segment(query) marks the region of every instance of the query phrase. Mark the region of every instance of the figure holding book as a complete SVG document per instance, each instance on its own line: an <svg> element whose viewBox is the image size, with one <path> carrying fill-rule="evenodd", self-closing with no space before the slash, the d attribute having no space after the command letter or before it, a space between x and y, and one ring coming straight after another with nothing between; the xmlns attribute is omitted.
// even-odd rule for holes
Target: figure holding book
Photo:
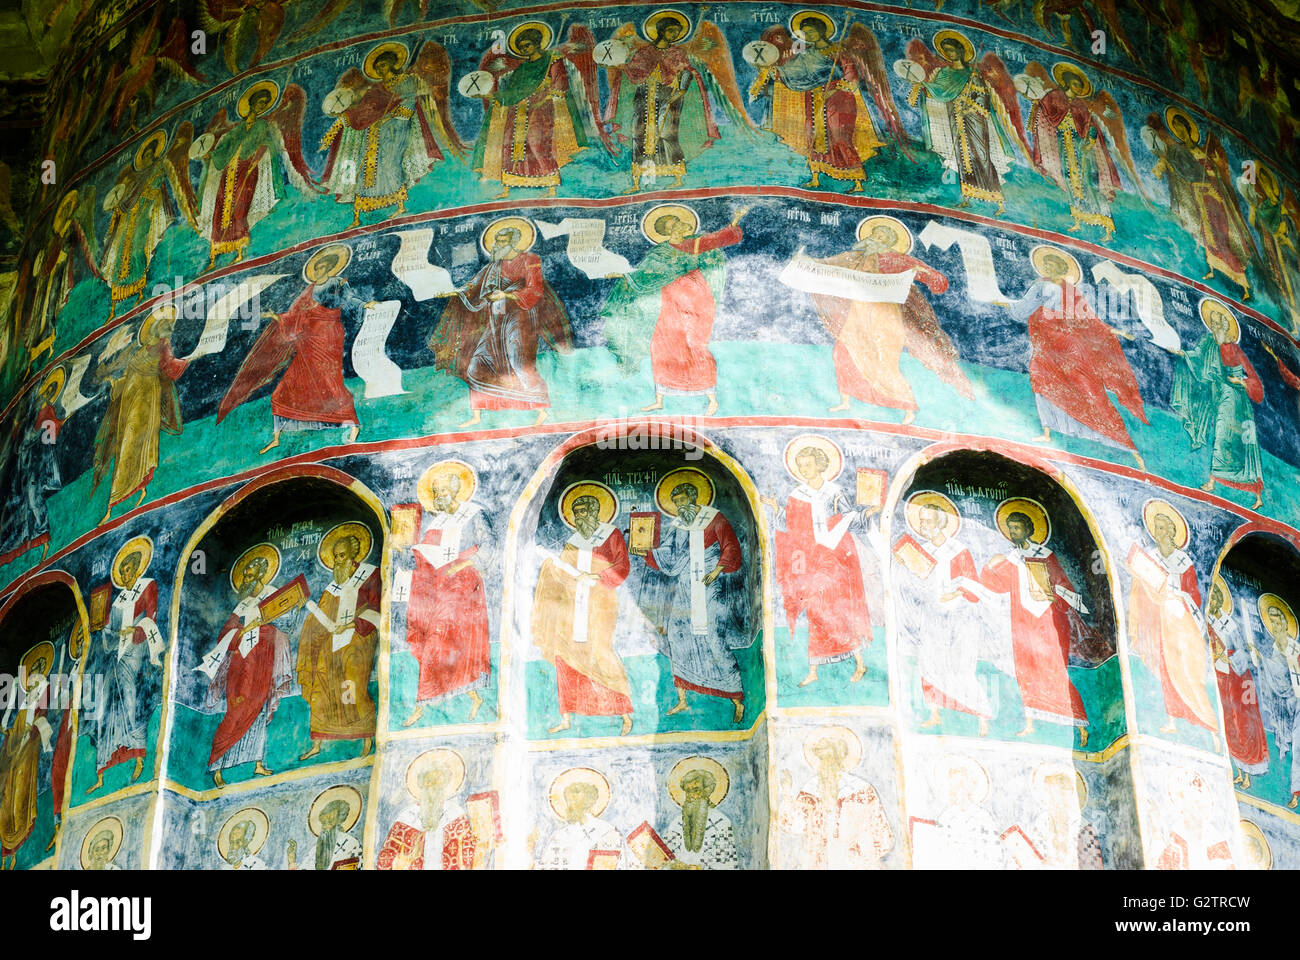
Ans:
<svg viewBox="0 0 1300 960"><path fill-rule="evenodd" d="M406 767L406 787L414 802L401 811L390 828L376 857L376 868L380 870L461 870L481 869L487 865L486 852L497 838L482 831L482 817L471 812L469 805L491 803L491 795L477 795L463 802L458 798L466 776L465 760L451 749L433 749L419 755Z"/></svg>

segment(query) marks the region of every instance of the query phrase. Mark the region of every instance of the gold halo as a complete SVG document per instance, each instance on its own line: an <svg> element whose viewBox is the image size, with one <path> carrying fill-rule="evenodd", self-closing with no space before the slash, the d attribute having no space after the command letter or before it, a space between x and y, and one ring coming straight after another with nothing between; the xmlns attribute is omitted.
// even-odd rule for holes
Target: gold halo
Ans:
<svg viewBox="0 0 1300 960"><path fill-rule="evenodd" d="M1080 811L1086 806L1088 792L1086 782L1082 777L1078 770L1066 763L1052 762L1047 762L1039 765L1034 771L1032 777L1032 791L1040 804L1045 803L1046 779L1053 775L1061 775L1073 779Z"/></svg>
<svg viewBox="0 0 1300 960"><path fill-rule="evenodd" d="M947 59L941 48L942 43L946 40L955 40L961 44L969 61L974 59L975 51L972 41L959 31L950 29L937 31L933 38L933 48L940 57Z"/></svg>
<svg viewBox="0 0 1300 960"><path fill-rule="evenodd" d="M333 565L325 559L333 556L333 549L337 541L344 536L355 535L360 541L360 549L356 559L358 563L364 562L369 556L373 542L373 535L367 525L358 521L346 521L335 526L322 537L317 554L319 561L326 570L333 571Z"/></svg>
<svg viewBox="0 0 1300 960"><path fill-rule="evenodd" d="M230 847L230 836L235 825L247 821L254 823L255 832L253 838L245 847L250 855L256 855L264 845L269 834L270 823L267 814L258 807L246 807L231 815L224 823L219 833L217 843L218 851L223 860L227 859Z"/></svg>
<svg viewBox="0 0 1300 960"><path fill-rule="evenodd" d="M167 303L155 307L144 320L141 325L138 335L139 342L143 344L156 342L150 339L153 335L153 329L155 324L162 319L165 318L174 322L177 317L177 309L173 304Z"/></svg>
<svg viewBox="0 0 1300 960"><path fill-rule="evenodd" d="M702 756L692 756L679 761L670 771L667 782L667 788L670 796L679 807L685 799L681 782L685 775L695 770L707 771L715 777L715 787L709 799L712 806L717 807L725 797L729 789L730 783L729 775L723 766L713 759Z"/></svg>
<svg viewBox="0 0 1300 960"><path fill-rule="evenodd" d="M891 216L870 216L862 220L857 227L856 236L859 242L866 239L870 232L878 226L886 226L894 230L896 237L895 243L892 249L899 253L906 254L910 253L914 246L914 239L910 230L899 220Z"/></svg>
<svg viewBox="0 0 1300 960"><path fill-rule="evenodd" d="M1013 512L1021 512L1029 516L1034 523L1034 531L1029 540L1040 545L1047 542L1051 534L1051 522L1046 510L1039 502L1030 498L1017 497L1005 500L996 508L995 517L998 528L1009 541L1010 539L1006 517Z"/></svg>
<svg viewBox="0 0 1300 960"><path fill-rule="evenodd" d="M78 199L78 193L76 189L71 189L65 194L58 207L52 220L52 225L55 232L61 235L69 222Z"/></svg>
<svg viewBox="0 0 1300 960"><path fill-rule="evenodd" d="M361 793L355 787L345 784L340 784L327 789L317 796L309 810L309 827L313 835L319 836L321 828L320 819L322 811L335 800L342 800L348 803L349 814L341 826L345 832L351 830L359 818L362 805Z"/></svg>
<svg viewBox="0 0 1300 960"><path fill-rule="evenodd" d="M41 384L37 391L38 396L44 393L51 382L57 382L57 387L54 395L50 400L51 403L57 402L61 394L66 383L67 372L63 366L58 366L48 374Z"/></svg>
<svg viewBox="0 0 1300 960"><path fill-rule="evenodd" d="M162 130L158 130L144 139L138 148L134 157L133 164L136 170L143 170L143 159L146 148L152 144L157 143L160 150L165 149L167 142L167 134Z"/></svg>
<svg viewBox="0 0 1300 960"><path fill-rule="evenodd" d="M417 484L417 496L424 510L430 513L436 512L434 504L435 500L434 481L445 475L452 474L460 480L460 486L455 499L462 504L470 500L476 489L477 481L476 473L469 465L459 460L449 459L433 464L422 474Z"/></svg>
<svg viewBox="0 0 1300 960"><path fill-rule="evenodd" d="M1187 112L1175 106L1171 105L1165 110L1164 117L1167 129L1181 142L1197 145L1200 141L1200 134L1199 127ZM1173 130L1172 122L1175 117L1182 117L1186 122L1189 129L1190 141L1183 141Z"/></svg>
<svg viewBox="0 0 1300 960"><path fill-rule="evenodd" d="M1257 842L1262 854L1260 858L1249 857L1251 865L1262 870L1271 870L1273 861L1271 847L1261 829L1254 822L1243 818L1240 822L1242 834L1249 839L1253 839ZM1246 848L1250 849L1252 845L1248 844Z"/></svg>
<svg viewBox="0 0 1300 960"><path fill-rule="evenodd" d="M374 69L374 63L382 53L391 51L397 54L398 60L395 70L400 71L409 57L409 51L405 44L395 41L390 41L377 46L368 53L363 63L363 71L367 77L376 80L380 79Z"/></svg>
<svg viewBox="0 0 1300 960"><path fill-rule="evenodd" d="M797 436L787 444L784 454L784 463L788 473L798 482L803 482L803 477L797 472L797 455L801 450L811 447L822 451L828 461L828 466L822 480L829 482L834 480L842 473L844 459L842 451L833 441L824 436L812 434Z"/></svg>
<svg viewBox="0 0 1300 960"><path fill-rule="evenodd" d="M652 208L643 216L641 225L643 234L651 243L658 244L668 242L668 237L658 232L654 225L656 220L663 215L671 214L691 224L691 234L699 228L699 216L691 207L685 205L668 203L658 205Z"/></svg>
<svg viewBox="0 0 1300 960"><path fill-rule="evenodd" d="M1052 69L1052 76L1058 86L1064 91L1067 87L1065 76L1072 76L1083 80L1086 89L1078 96L1083 97L1091 96L1094 90L1093 83L1084 71L1073 63L1059 62Z"/></svg>
<svg viewBox="0 0 1300 960"><path fill-rule="evenodd" d="M264 542L249 548L243 552L231 567L229 577L232 589L239 593L239 585L235 581L236 572L242 572L247 563L259 556L266 558L268 565L264 584L271 584L281 565L281 553L272 543Z"/></svg>
<svg viewBox="0 0 1300 960"><path fill-rule="evenodd" d="M1257 182L1260 187L1268 198L1272 201L1276 201L1279 193L1279 188L1275 174L1267 167L1261 164L1257 164ZM1271 188L1263 182L1266 176L1271 183Z"/></svg>
<svg viewBox="0 0 1300 960"><path fill-rule="evenodd" d="M855 733L845 726L832 725L813 729L805 735L803 745L803 755L806 763L813 770L818 769L818 764L811 751L814 745L827 739L836 740L846 745L846 753L844 761L844 771L853 771L861 761L862 751L861 741Z"/></svg>
<svg viewBox="0 0 1300 960"><path fill-rule="evenodd" d="M1144 504L1142 513L1144 527L1153 540L1155 539L1154 528L1155 517L1160 514L1164 514L1174 522L1176 529L1175 546L1181 549L1187 545L1189 538L1189 529L1185 518L1174 506L1166 501L1156 498L1151 498Z"/></svg>
<svg viewBox="0 0 1300 960"><path fill-rule="evenodd" d="M411 761L407 768L405 777L408 793L418 801L420 797L419 781L428 768L434 765L449 766L453 774L454 784L447 794L452 795L459 791L464 782L466 771L464 760L456 751L444 748L438 748L424 752Z"/></svg>
<svg viewBox="0 0 1300 960"><path fill-rule="evenodd" d="M572 783L589 783L597 790L598 798L589 811L593 817L598 817L606 808L610 799L610 790L608 782L604 775L591 768L575 767L558 774L552 781L548 790L548 798L552 809L561 820L565 818L565 810L563 800L564 790Z"/></svg>
<svg viewBox="0 0 1300 960"><path fill-rule="evenodd" d="M133 553L143 553L143 559L137 574L137 579L145 574L151 561L154 548L152 541L147 535L139 535L127 541L116 553L111 568L111 579L114 585L120 589L127 589L130 585L121 581L121 568L125 559Z"/></svg>
<svg viewBox="0 0 1300 960"><path fill-rule="evenodd" d="M921 491L911 496L907 501L905 508L905 516L908 527L917 535L921 537L920 520L921 510L929 505L935 507L952 519L953 523L946 523L944 530L949 538L955 535L961 527L962 519L959 511L950 499L938 491Z"/></svg>
<svg viewBox="0 0 1300 960"><path fill-rule="evenodd" d="M1240 339L1240 330L1238 321L1230 308L1217 298L1205 297L1200 301L1198 312L1204 326L1210 330L1209 315L1213 313L1220 313L1227 318L1229 327L1229 342L1238 343Z"/></svg>
<svg viewBox="0 0 1300 960"><path fill-rule="evenodd" d="M1263 623L1267 625L1269 612L1273 609L1280 609L1287 623L1288 635L1290 639L1296 640L1298 631L1297 618L1289 604L1283 599L1272 593L1265 593L1260 596L1257 602L1260 616Z"/></svg>
<svg viewBox="0 0 1300 960"><path fill-rule="evenodd" d="M83 869L89 869L91 860L90 849L93 839L106 829L111 833L112 845L110 853L107 859L110 863L119 851L123 837L123 825L121 820L114 816L107 816L95 822L87 831L82 842L80 854L80 862Z"/></svg>
<svg viewBox="0 0 1300 960"><path fill-rule="evenodd" d="M655 499L661 510L671 516L677 516L677 509L671 498L671 490L679 483L689 481L695 485L699 495L696 502L700 507L711 505L715 494L714 486L711 480L699 470L691 468L680 468L669 473L662 478L656 488Z"/></svg>
<svg viewBox="0 0 1300 960"><path fill-rule="evenodd" d="M22 657L20 663L24 674L28 677L37 674L48 678L55 665L55 650L53 645L49 640L39 642L29 649ZM43 670L38 671L34 668L41 659L45 662Z"/></svg>
<svg viewBox="0 0 1300 960"><path fill-rule="evenodd" d="M543 22L531 19L520 24L511 31L508 37L507 44L509 50L517 56L524 56L516 47L516 40L518 35L527 28L537 29L544 35L540 47L541 51L548 49L552 43L554 34L551 28Z"/></svg>
<svg viewBox="0 0 1300 960"><path fill-rule="evenodd" d="M1078 262L1073 255L1058 247L1044 244L1034 247L1031 251L1030 256L1031 264L1041 277L1046 277L1046 270L1041 264L1042 259L1050 254L1064 260L1071 268L1065 279L1073 285L1077 285L1082 279L1082 270Z"/></svg>
<svg viewBox="0 0 1300 960"><path fill-rule="evenodd" d="M1217 585L1219 587L1224 600L1220 610L1225 615L1231 615L1234 609L1234 602L1230 588L1226 581L1221 574L1217 573L1213 576L1211 583L1211 588Z"/></svg>
<svg viewBox="0 0 1300 960"><path fill-rule="evenodd" d="M321 258L332 252L339 257L338 267L325 278L327 280L339 275L348 265L352 256L352 248L344 243L329 244L314 252L303 265L301 276L305 282L312 284L318 282L311 279L308 275L308 269Z"/></svg>
<svg viewBox="0 0 1300 960"><path fill-rule="evenodd" d="M988 774L984 769L974 758L960 755L950 755L941 759L937 765L937 772L942 774L945 785L954 771L961 770L976 777L978 783L982 785L982 790L978 785L975 792L979 795L973 798L976 804L983 803L989 795L990 785Z"/></svg>
<svg viewBox="0 0 1300 960"><path fill-rule="evenodd" d="M75 661L80 660L85 650L88 637L87 624L79 618L70 632L67 643L70 658Z"/></svg>
<svg viewBox="0 0 1300 960"><path fill-rule="evenodd" d="M528 219L516 216L506 216L491 222L483 231L480 242L484 251L490 255L497 235L502 229L513 228L519 230L520 234L519 242L516 248L519 252L525 252L533 246L536 236L535 228Z"/></svg>
<svg viewBox="0 0 1300 960"><path fill-rule="evenodd" d="M251 99L256 92L270 91L272 107L280 97L280 88L274 80L266 79L251 85L240 97L237 103L237 113L242 118L246 118L250 110Z"/></svg>
<svg viewBox="0 0 1300 960"><path fill-rule="evenodd" d="M825 28L825 39L830 40L834 38L837 28L833 20L828 16L816 10L802 9L793 14L788 22L792 34L801 28L800 26L806 19L813 19L822 23Z"/></svg>
<svg viewBox="0 0 1300 960"><path fill-rule="evenodd" d="M602 523L610 523L618 513L619 503L615 494L605 485L595 481L575 482L565 489L560 498L557 506L560 517L565 524L571 528L576 528L573 518L573 502L581 496L594 496L599 502L598 520Z"/></svg>
<svg viewBox="0 0 1300 960"><path fill-rule="evenodd" d="M675 42L680 43L686 41L690 35L692 26L690 19L683 13L674 9L669 9L656 12L646 17L643 21L641 27L642 37L653 44L655 38L651 37L651 28L657 26L663 19L671 19L677 21L683 33Z"/></svg>

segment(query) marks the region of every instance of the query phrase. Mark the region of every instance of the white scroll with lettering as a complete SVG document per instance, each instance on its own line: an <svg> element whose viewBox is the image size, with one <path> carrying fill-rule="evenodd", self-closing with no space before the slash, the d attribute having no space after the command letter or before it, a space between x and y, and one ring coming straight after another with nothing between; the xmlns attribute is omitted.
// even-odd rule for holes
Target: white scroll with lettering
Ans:
<svg viewBox="0 0 1300 960"><path fill-rule="evenodd" d="M1151 342L1167 351L1178 352L1181 348L1181 338L1165 319L1162 299L1157 289L1144 275L1122 272L1118 266L1110 261L1102 261L1092 267L1093 279L1099 282L1104 281L1123 293L1133 292L1139 318L1151 336Z"/></svg>
<svg viewBox="0 0 1300 960"><path fill-rule="evenodd" d="M920 232L919 237L926 246L948 251L954 243L959 246L966 275L966 284L969 297L976 302L989 303L1005 301L1010 299L1001 293L988 239L975 232L953 228L931 221Z"/></svg>
<svg viewBox="0 0 1300 960"><path fill-rule="evenodd" d="M364 397L368 399L405 393L402 383L402 370L385 354L386 341L401 308L401 300L388 300L366 308L361 328L353 344L351 356L354 368L364 383Z"/></svg>
<svg viewBox="0 0 1300 960"><path fill-rule="evenodd" d="M802 246L782 271L778 278L784 285L800 291L862 302L901 304L905 302L911 289L916 270L912 269L900 273L876 274L822 263L805 255Z"/></svg>
<svg viewBox="0 0 1300 960"><path fill-rule="evenodd" d="M397 278L411 288L415 300L422 301L438 296L454 293L456 289L449 272L445 268L429 263L428 255L434 232L431 227L390 233L400 239L399 249L391 264L391 270Z"/></svg>
<svg viewBox="0 0 1300 960"><path fill-rule="evenodd" d="M231 316L247 316L257 324L261 324L260 313L256 306L261 292L288 274L271 274L267 275L257 275L244 279L218 298L207 312L203 329L195 349L183 359L187 361L223 351L226 344ZM244 309L251 301L253 309Z"/></svg>
<svg viewBox="0 0 1300 960"><path fill-rule="evenodd" d="M593 218L566 218L557 224L540 221L535 221L543 236L547 240L560 236L568 236L567 255L572 265L586 274L589 279L597 279L614 275L623 275L631 272L631 265L627 259L610 251L602 245L607 225L603 219Z"/></svg>

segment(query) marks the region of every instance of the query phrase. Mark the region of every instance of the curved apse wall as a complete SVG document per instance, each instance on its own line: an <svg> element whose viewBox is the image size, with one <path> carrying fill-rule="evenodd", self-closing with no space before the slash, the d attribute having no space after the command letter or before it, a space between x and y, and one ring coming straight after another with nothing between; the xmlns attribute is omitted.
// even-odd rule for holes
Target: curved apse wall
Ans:
<svg viewBox="0 0 1300 960"><path fill-rule="evenodd" d="M280 22L239 5L140 3L63 69L47 133L62 175L38 202L6 331L3 668L37 696L2 722L4 866L595 867L1297 865L1292 773L1297 579L1261 576L1253 542L1293 561L1298 535L1296 175L1287 118L1223 80L1257 65L1252 47L1175 4L1106 18L1086 2L1035 20L1029 6L961 0L926 8L878 4L295 4Z"/></svg>

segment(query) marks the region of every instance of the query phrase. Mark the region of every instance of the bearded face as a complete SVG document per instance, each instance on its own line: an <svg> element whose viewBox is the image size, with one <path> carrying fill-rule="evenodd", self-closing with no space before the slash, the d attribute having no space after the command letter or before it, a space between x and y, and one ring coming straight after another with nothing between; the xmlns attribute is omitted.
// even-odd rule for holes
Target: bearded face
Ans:
<svg viewBox="0 0 1300 960"><path fill-rule="evenodd" d="M333 551L333 566L332 566L334 582L340 584L346 583L356 570L359 565L350 541L345 539L335 545Z"/></svg>
<svg viewBox="0 0 1300 960"><path fill-rule="evenodd" d="M240 601L257 594L263 586L263 580L266 570L266 561L258 557L246 564L243 570L240 585L237 596Z"/></svg>
<svg viewBox="0 0 1300 960"><path fill-rule="evenodd" d="M684 843L687 851L698 852L702 847L706 830L708 816L711 809L710 798L712 787L707 778L699 772L686 775L682 782L684 797L682 805L682 822Z"/></svg>
<svg viewBox="0 0 1300 960"><path fill-rule="evenodd" d="M421 819L426 831L434 829L441 817L443 807L447 797L448 776L446 771L436 766L428 770L420 779L420 797Z"/></svg>
<svg viewBox="0 0 1300 960"><path fill-rule="evenodd" d="M437 478L433 483L434 493L434 508L437 512L448 513L455 512L460 485L458 479L451 476Z"/></svg>
<svg viewBox="0 0 1300 960"><path fill-rule="evenodd" d="M573 506L573 517L574 525L583 536L589 538L594 535L599 525L598 511L600 507L596 501L580 498Z"/></svg>

